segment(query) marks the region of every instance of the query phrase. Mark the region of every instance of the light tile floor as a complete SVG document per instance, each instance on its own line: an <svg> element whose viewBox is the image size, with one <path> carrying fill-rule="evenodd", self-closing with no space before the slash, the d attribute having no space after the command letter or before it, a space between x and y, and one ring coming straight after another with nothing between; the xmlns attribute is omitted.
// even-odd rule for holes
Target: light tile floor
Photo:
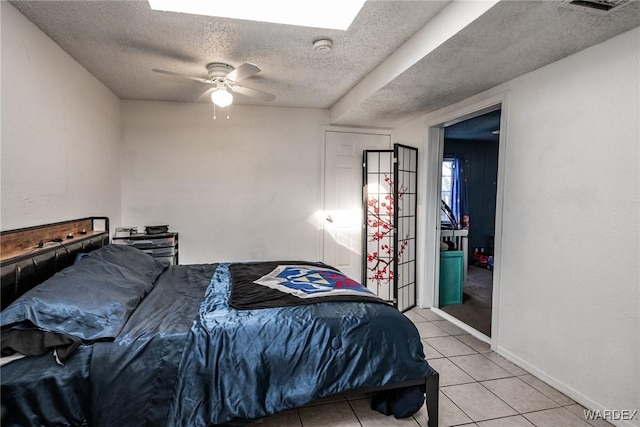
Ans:
<svg viewBox="0 0 640 427"><path fill-rule="evenodd" d="M585 420L583 407L553 388L492 351L489 345L481 341L427 309L414 309L404 314L413 321L421 335L425 354L430 364L440 373L439 427L457 426L498 427L602 427L611 425L601 420L595 421ZM369 397L357 396L328 400L322 403L288 411L256 421L251 425L258 427L426 427L428 418L425 406L411 418L400 420L385 416L369 409Z"/></svg>

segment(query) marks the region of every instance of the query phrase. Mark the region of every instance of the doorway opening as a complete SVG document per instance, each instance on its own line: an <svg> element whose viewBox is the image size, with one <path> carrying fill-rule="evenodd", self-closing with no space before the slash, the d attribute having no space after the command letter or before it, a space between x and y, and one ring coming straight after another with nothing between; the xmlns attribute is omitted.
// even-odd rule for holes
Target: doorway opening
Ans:
<svg viewBox="0 0 640 427"><path fill-rule="evenodd" d="M501 112L499 108L494 110L444 126L441 173L441 202L449 216L441 219L441 246L440 261L440 309L486 336L491 338L493 286L493 274L495 255L495 236L499 141ZM451 261L457 253L460 257L457 263Z"/></svg>
<svg viewBox="0 0 640 427"><path fill-rule="evenodd" d="M499 344L499 317L501 272L502 222L504 206L503 200L507 141L508 91L490 95L482 99L476 98L470 103L461 103L429 121L427 125L426 164L423 182L425 198L428 202L424 211L423 221L425 225L424 244L424 264L419 272L420 277L424 278L426 286L420 296L421 304L428 306L437 314L453 323L475 337L490 344L492 349L497 349ZM447 304L440 304L441 290L440 283L441 275L441 264L457 257L450 257L450 251L441 250L443 237L442 216L442 163L445 156L445 130L449 133L455 130L454 125L499 110L499 127L491 128L490 132L498 131L498 158L494 215L495 219L494 223L492 284L490 336L478 330L441 309ZM473 232L474 220L470 214L469 222L470 230L450 230L456 235L451 238L458 243L460 249L467 243L467 250L462 250L464 254L473 254L473 246L468 246L469 238L463 239L461 234ZM473 259L469 257L461 262L458 257L461 272L463 265L471 267ZM464 298L463 281L459 297Z"/></svg>

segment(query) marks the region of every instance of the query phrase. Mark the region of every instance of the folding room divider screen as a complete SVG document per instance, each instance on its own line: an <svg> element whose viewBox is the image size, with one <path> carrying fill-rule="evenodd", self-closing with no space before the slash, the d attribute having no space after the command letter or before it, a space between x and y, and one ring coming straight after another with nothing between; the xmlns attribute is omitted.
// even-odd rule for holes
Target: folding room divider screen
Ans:
<svg viewBox="0 0 640 427"><path fill-rule="evenodd" d="M394 144L394 150L365 150L363 154L363 206L365 215L363 239L363 247L366 251L366 257L363 257L363 283L380 297L393 303L401 312L416 306L416 237L417 215L417 148Z"/></svg>

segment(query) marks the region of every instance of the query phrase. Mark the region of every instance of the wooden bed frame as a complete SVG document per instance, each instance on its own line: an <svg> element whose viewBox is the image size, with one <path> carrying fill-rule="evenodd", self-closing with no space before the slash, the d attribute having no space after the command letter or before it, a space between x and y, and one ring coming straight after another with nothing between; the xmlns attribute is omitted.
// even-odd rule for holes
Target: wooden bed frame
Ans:
<svg viewBox="0 0 640 427"><path fill-rule="evenodd" d="M88 217L79 219L0 232L0 270L1 304L3 309L20 296L63 269L73 264L77 254L89 252L109 244L109 220L105 217ZM423 378L380 387L353 390L340 395L366 394L380 391L425 384L426 388L426 402L429 419L428 427L438 427L439 375L432 367L432 375Z"/></svg>

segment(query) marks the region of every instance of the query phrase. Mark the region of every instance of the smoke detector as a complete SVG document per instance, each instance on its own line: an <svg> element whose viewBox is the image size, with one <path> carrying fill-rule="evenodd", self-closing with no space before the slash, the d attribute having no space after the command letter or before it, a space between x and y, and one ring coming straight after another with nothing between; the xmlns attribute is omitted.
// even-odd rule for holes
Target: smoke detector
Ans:
<svg viewBox="0 0 640 427"><path fill-rule="evenodd" d="M566 0L561 3L561 6L574 9L578 9L594 13L602 14L606 14L630 2L632 0Z"/></svg>
<svg viewBox="0 0 640 427"><path fill-rule="evenodd" d="M322 38L324 39L319 39L313 42L313 47L315 51L323 53L327 53L331 51L333 46L333 44L332 40L327 38Z"/></svg>

